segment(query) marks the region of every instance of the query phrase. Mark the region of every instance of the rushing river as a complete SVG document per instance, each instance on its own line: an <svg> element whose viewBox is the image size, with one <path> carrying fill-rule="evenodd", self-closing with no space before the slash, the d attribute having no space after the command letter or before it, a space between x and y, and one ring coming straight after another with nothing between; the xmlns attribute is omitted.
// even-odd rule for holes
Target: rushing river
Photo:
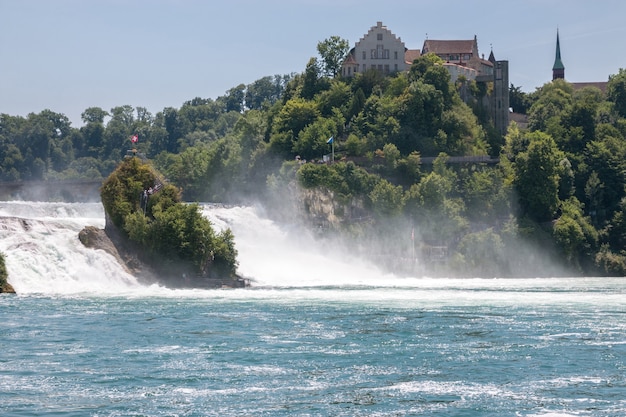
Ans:
<svg viewBox="0 0 626 417"><path fill-rule="evenodd" d="M121 269L108 254L82 247L76 236L85 225L105 225L100 204L0 202L0 250L5 254L12 283L19 295L0 295L0 416L547 416L626 416L626 278L439 279L385 275L363 261L352 262L304 237L296 238L252 209L204 206L204 212L218 227L232 227L239 253L241 273L252 280L252 288L229 290L171 290L155 286L143 286Z"/></svg>

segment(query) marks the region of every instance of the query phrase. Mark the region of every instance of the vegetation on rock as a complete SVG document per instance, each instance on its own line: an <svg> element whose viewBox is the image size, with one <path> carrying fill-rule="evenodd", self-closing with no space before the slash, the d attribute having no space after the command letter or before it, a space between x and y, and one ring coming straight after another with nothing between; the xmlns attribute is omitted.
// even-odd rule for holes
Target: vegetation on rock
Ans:
<svg viewBox="0 0 626 417"><path fill-rule="evenodd" d="M0 293L13 293L15 292L12 286L8 282L8 274L5 263L5 257L3 253L0 253Z"/></svg>
<svg viewBox="0 0 626 417"><path fill-rule="evenodd" d="M196 275L215 278L235 278L237 264L233 233L229 229L216 234L209 220L202 215L198 204L188 204L181 202L179 190L171 184L166 183L160 175L148 164L136 157L126 158L104 182L101 188L101 195L107 218L132 241L140 245L147 253L151 262L161 264L184 262L193 266L193 271Z"/></svg>

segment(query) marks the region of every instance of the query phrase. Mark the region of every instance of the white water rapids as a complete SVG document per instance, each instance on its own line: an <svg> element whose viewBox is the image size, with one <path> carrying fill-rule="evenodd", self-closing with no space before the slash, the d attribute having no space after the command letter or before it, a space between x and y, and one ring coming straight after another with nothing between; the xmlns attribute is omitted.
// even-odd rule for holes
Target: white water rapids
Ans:
<svg viewBox="0 0 626 417"><path fill-rule="evenodd" d="M20 295L65 295L176 296L241 298L300 299L324 299L398 303L412 306L425 303L488 304L494 305L560 303L622 303L623 278L587 278L458 279L398 276L381 272L373 264L330 246L327 240L320 240L294 227L281 226L263 216L262 211L254 207L226 207L204 203L201 210L217 229L232 228L239 261L238 273L252 281L252 288L239 290L172 290L157 286L143 286L109 255L103 251L85 248L78 239L78 233L86 226L104 227L104 213L100 203L61 203L12 201L0 203L0 250L5 256L10 282ZM616 293L606 294L612 287Z"/></svg>

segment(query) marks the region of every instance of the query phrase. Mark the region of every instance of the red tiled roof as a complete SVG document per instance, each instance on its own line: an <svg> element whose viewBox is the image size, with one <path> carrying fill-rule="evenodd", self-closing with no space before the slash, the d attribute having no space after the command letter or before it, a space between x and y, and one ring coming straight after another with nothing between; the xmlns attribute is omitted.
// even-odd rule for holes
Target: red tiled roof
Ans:
<svg viewBox="0 0 626 417"><path fill-rule="evenodd" d="M410 65L414 62L413 61L421 56L421 51L419 50L415 50L407 49L405 52L405 62Z"/></svg>
<svg viewBox="0 0 626 417"><path fill-rule="evenodd" d="M474 40L426 40L424 43L423 50L425 53L429 52L437 54L469 54L473 53Z"/></svg>
<svg viewBox="0 0 626 417"><path fill-rule="evenodd" d="M352 50L347 56L345 59L343 64L356 64L356 60L354 56L354 50Z"/></svg>
<svg viewBox="0 0 626 417"><path fill-rule="evenodd" d="M574 82L570 84L573 86L574 90L578 90L582 89L586 87L595 87L599 89L604 93L606 93L607 83L608 82Z"/></svg>

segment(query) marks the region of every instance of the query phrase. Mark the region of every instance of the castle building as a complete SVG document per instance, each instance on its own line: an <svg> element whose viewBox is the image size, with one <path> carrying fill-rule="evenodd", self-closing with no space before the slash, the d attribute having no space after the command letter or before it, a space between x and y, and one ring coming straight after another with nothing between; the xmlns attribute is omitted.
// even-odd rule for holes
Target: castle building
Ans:
<svg viewBox="0 0 626 417"><path fill-rule="evenodd" d="M371 27L369 31L361 38L349 52L342 65L341 74L345 77L351 77L358 73L363 73L371 69L379 71L385 74L389 74L408 70L413 60L420 56L420 50L408 50L402 40L394 34L385 26L381 22L377 22L376 26Z"/></svg>
<svg viewBox="0 0 626 417"><path fill-rule="evenodd" d="M429 39L425 40L422 49L422 55L429 53L434 53L445 62L444 65L450 73L452 82L456 81L460 75L464 75L466 79L473 80L482 75L492 75L494 66L492 60L486 60L479 56L477 38L475 35L473 40L433 40ZM493 58L493 51L490 56Z"/></svg>
<svg viewBox="0 0 626 417"><path fill-rule="evenodd" d="M479 55L477 37L469 40L434 40L426 39L421 50L411 50L406 48L404 42L379 21L355 45L350 51L342 64L341 75L345 77L350 77L373 69L386 74L409 70L414 60L427 53L434 53L444 61L444 66L450 74L451 82L456 82L462 75L465 79L486 83L493 83L493 89L489 96L483 99L483 104L492 116L492 120L496 129L500 134L504 135L508 126L509 106L509 78L508 61L496 61L492 50L488 61Z"/></svg>

